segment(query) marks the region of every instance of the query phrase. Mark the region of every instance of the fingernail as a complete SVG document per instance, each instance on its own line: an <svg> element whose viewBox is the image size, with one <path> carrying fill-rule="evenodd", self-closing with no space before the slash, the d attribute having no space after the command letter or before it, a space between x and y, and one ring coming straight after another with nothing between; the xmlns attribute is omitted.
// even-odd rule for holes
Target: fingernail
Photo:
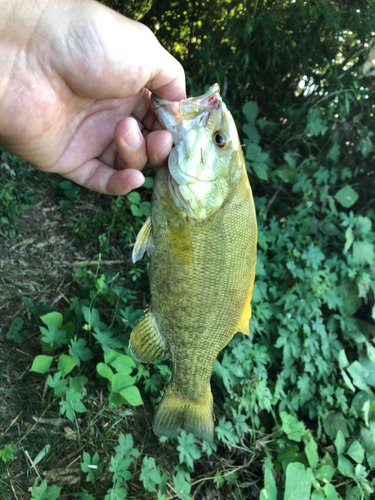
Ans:
<svg viewBox="0 0 375 500"><path fill-rule="evenodd" d="M137 125L135 124L134 124L123 137L124 142L126 142L129 147L133 149L137 148L141 145L142 141L142 136L140 131Z"/></svg>

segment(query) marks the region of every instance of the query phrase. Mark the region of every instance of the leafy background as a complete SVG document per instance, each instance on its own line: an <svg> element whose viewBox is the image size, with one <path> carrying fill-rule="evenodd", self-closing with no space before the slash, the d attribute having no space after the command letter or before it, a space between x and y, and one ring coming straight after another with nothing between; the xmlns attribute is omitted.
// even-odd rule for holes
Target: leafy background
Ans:
<svg viewBox="0 0 375 500"><path fill-rule="evenodd" d="M217 81L240 131L258 216L259 246L250 339L237 334L215 363L212 380L216 418L215 442L211 446L184 432L169 439L154 437L151 431L152 415L171 374L167 362L144 366L133 362L127 349L129 333L139 319L148 300L147 262L130 264L131 245L149 209L153 170L147 170L147 183L140 190L118 200L87 192L67 181L33 172L26 164L3 150L0 191L1 242L4 259L16 252L19 261L1 268L4 276L1 288L4 315L1 344L5 354L0 370L3 382L2 400L8 405L0 436L0 490L4 498L32 498L40 500L59 498L104 499L142 498L300 500L368 499L375 495L375 314L374 195L375 183L373 133L375 94L371 71L364 72L364 62L371 60L375 11L375 1L205 1L201 2L121 1L106 1L109 6L148 25L167 49L182 62L187 73L188 93L195 96ZM22 260L44 258L32 249L20 232L32 219L41 200L55 205L56 239L50 244L56 247L61 230L78 260L54 267L59 273L41 289L32 284L43 279L20 271ZM37 402L18 399L14 394L15 388L21 392L36 386ZM47 228L31 227L30 240L47 241ZM18 384L9 375L20 355L23 375ZM64 462L67 448L72 458Z"/></svg>

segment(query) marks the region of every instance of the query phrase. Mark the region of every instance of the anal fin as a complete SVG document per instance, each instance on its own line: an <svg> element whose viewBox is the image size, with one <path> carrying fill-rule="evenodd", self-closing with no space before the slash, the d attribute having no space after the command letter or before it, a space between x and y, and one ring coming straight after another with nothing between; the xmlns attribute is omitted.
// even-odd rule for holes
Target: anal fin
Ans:
<svg viewBox="0 0 375 500"><path fill-rule="evenodd" d="M141 228L137 236L135 244L133 249L132 258L133 264L142 258L146 250L149 256L150 256L153 246L152 229L151 216L148 216L145 222Z"/></svg>
<svg viewBox="0 0 375 500"><path fill-rule="evenodd" d="M129 346L134 357L137 360L144 363L153 361L158 358L162 359L165 358L168 353L164 342L159 331L157 324L150 309L148 309L138 324L133 330L131 334Z"/></svg>

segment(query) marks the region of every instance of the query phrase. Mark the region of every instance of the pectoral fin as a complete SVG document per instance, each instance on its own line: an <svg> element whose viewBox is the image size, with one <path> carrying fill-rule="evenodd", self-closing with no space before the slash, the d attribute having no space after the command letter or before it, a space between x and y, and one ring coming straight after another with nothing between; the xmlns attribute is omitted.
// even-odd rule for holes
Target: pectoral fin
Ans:
<svg viewBox="0 0 375 500"><path fill-rule="evenodd" d="M152 229L151 216L148 216L145 222L138 233L136 241L133 249L132 258L133 263L134 263L141 259L146 251L150 257L153 247Z"/></svg>
<svg viewBox="0 0 375 500"><path fill-rule="evenodd" d="M159 331L156 321L150 309L148 309L138 324L133 330L131 334L129 346L134 357L137 360L144 363L153 361L158 358L161 359L165 358L168 353L164 342Z"/></svg>

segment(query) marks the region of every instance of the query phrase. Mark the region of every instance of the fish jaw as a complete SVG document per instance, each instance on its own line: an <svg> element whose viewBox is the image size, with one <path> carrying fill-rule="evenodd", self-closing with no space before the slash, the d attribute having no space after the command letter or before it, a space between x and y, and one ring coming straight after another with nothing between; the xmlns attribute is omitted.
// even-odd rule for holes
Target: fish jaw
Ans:
<svg viewBox="0 0 375 500"><path fill-rule="evenodd" d="M232 161L234 151L239 150L244 164L241 147L234 121L230 113L223 102L219 93L219 87L217 83L201 96L184 100L180 102L172 102L156 96L151 97L156 115L164 128L170 131L173 138L174 146L169 157L168 164L170 175L169 185L171 197L178 209L184 212L190 218L202 220L216 212L224 202L228 195L234 181L238 179L243 166L239 161L234 165ZM225 137L225 148L219 147L215 140L217 133Z"/></svg>

